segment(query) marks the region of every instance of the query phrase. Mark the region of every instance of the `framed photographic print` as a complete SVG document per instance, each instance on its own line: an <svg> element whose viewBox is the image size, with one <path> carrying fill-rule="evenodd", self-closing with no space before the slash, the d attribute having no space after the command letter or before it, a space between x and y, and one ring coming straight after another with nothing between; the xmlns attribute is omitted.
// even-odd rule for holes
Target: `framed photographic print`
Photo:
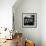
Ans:
<svg viewBox="0 0 46 46"><path fill-rule="evenodd" d="M22 27L27 27L36 28L37 26L37 13L22 13Z"/></svg>

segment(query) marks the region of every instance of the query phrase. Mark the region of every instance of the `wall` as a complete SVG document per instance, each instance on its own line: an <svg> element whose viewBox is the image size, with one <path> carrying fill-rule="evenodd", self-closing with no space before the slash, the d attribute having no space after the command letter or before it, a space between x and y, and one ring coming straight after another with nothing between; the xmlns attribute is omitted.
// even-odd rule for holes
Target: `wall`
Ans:
<svg viewBox="0 0 46 46"><path fill-rule="evenodd" d="M27 39L25 38L33 40L35 42L36 46L41 46L41 0L23 0L21 1L22 0L18 1L19 3L15 3L15 5L13 7L14 20L16 21L14 21L15 27L15 32L17 29L18 32L22 32L23 34L24 39ZM37 13L37 28L23 28L22 25L22 13ZM22 3L20 3L20 2L21 2Z"/></svg>
<svg viewBox="0 0 46 46"><path fill-rule="evenodd" d="M13 16L12 11L12 7L16 1L17 0L0 0L0 33L2 34L0 34L0 38L5 38L6 33L7 34L10 35L11 34L7 32L7 33L4 31L3 30L5 29L3 29L4 27L8 28L10 31L12 28L12 14ZM2 30L1 27L2 27L3 27ZM2 31L3 31L3 33L1 33Z"/></svg>
<svg viewBox="0 0 46 46"><path fill-rule="evenodd" d="M41 3L41 37L42 39L41 38L42 42L42 46L46 46L46 0L42 0Z"/></svg>
<svg viewBox="0 0 46 46"><path fill-rule="evenodd" d="M6 27L10 29L12 29L12 8L13 4L17 1L15 0L0 0L0 27Z"/></svg>

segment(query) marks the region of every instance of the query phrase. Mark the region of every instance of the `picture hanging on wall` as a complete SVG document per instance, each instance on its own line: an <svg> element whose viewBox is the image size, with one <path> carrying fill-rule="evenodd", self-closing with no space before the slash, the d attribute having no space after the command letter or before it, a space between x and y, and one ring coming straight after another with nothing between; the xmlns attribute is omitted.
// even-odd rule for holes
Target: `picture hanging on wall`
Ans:
<svg viewBox="0 0 46 46"><path fill-rule="evenodd" d="M26 27L35 28L37 27L37 13L22 13L22 27Z"/></svg>

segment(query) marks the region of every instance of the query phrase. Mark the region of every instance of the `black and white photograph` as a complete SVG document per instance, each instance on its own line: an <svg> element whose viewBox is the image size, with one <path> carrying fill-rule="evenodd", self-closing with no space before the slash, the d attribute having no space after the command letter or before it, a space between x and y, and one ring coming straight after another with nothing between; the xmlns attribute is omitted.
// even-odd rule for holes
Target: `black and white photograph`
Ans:
<svg viewBox="0 0 46 46"><path fill-rule="evenodd" d="M37 27L37 13L23 13L22 16L22 26L25 27L29 27L34 28L32 27Z"/></svg>

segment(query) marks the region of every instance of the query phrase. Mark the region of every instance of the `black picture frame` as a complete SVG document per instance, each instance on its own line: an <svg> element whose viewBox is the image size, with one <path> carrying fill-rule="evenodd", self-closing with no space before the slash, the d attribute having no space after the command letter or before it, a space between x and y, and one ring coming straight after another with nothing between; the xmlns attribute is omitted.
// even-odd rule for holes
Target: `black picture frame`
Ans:
<svg viewBox="0 0 46 46"><path fill-rule="evenodd" d="M37 26L37 13L22 13L22 27L29 28L36 28Z"/></svg>

